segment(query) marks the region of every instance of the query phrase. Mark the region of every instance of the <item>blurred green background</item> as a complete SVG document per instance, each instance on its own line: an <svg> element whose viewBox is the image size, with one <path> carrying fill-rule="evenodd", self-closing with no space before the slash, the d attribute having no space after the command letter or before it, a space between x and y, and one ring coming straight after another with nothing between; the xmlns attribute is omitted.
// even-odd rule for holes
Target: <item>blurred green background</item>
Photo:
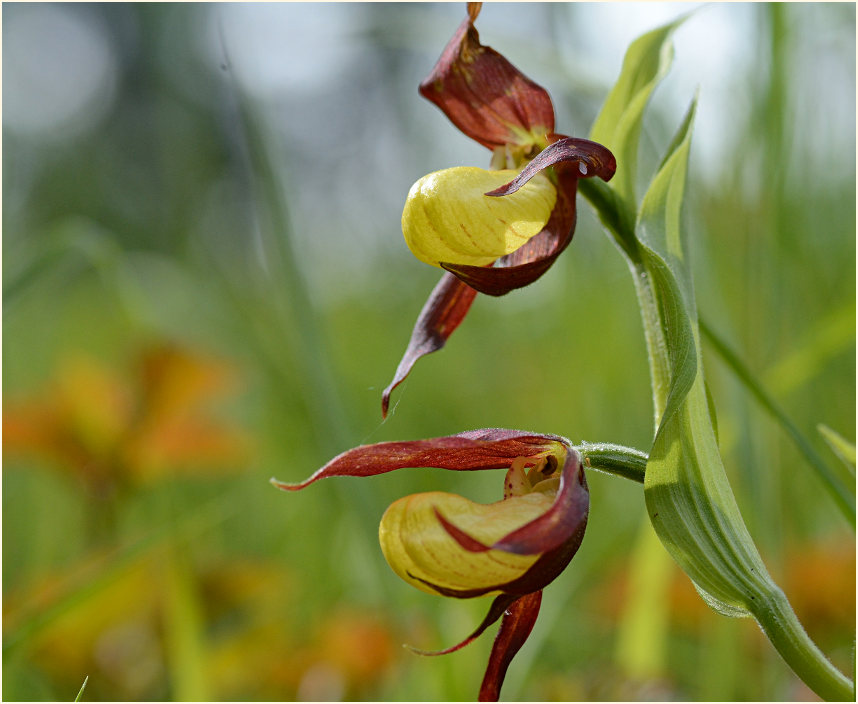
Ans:
<svg viewBox="0 0 858 704"><path fill-rule="evenodd" d="M445 350L422 360L393 397L394 411L382 424L379 399L405 348L414 320L440 273L412 259L398 229L407 188L424 173L455 165L488 166L489 153L456 131L416 90L465 13L457 4L10 4L3 5L3 700L73 699L87 674L86 700L455 700L475 697L491 644L491 634L452 656L421 659L400 645L437 649L459 641L481 620L489 602L437 599L401 583L383 562L375 534L385 506L406 493L441 488L487 502L499 499L501 475L415 470L364 480L331 480L292 496L274 490L267 479L300 480L338 453L358 444L444 435L479 427L510 427L647 448L653 431L648 369L634 291L624 263L583 201L571 248L538 283L499 300L481 296ZM647 181L696 89L701 97L685 214L702 316L733 348L835 471L844 473L816 430L820 422L855 441L855 4L726 4L701 7L677 33L675 69L656 93L645 124L641 180ZM814 699L750 621L731 621L708 611L686 578L669 562L647 559L641 486L591 473L591 516L586 538L570 569L546 589L542 616L506 678L504 700ZM810 635L840 668L851 672L855 631L855 544L853 531L787 436L706 344L704 350L726 467L751 532ZM477 22L482 38L552 93L562 133L585 137L633 37L697 6L692 4L488 4Z"/></svg>

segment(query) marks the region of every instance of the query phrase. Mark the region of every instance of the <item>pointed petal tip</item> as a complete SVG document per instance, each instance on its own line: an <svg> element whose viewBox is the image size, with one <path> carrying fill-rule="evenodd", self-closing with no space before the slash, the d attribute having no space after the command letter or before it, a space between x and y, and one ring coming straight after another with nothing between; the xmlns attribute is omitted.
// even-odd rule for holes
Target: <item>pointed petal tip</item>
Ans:
<svg viewBox="0 0 858 704"><path fill-rule="evenodd" d="M280 490L287 491L297 491L307 486L310 482L310 479L300 483L289 483L283 482L273 477L269 479L269 483Z"/></svg>
<svg viewBox="0 0 858 704"><path fill-rule="evenodd" d="M505 594L500 594L494 599L486 616L477 628L466 638L457 644L445 649L437 651L426 651L418 649L408 645L404 646L416 654L424 656L432 656L443 655L458 651L468 645L479 637L488 627L492 625L506 613L508 608L521 597Z"/></svg>
<svg viewBox="0 0 858 704"><path fill-rule="evenodd" d="M472 304L477 292L450 272L445 272L431 293L416 321L406 350L389 385L384 390L382 396L382 417L387 417L391 395L398 385L406 379L417 361L422 357L443 348L447 340L463 320Z"/></svg>
<svg viewBox="0 0 858 704"><path fill-rule="evenodd" d="M432 657L449 654L457 651L467 645L476 638L472 635L456 645L446 648L442 650L434 651L423 650L404 643L404 647L411 651L413 653L420 656Z"/></svg>

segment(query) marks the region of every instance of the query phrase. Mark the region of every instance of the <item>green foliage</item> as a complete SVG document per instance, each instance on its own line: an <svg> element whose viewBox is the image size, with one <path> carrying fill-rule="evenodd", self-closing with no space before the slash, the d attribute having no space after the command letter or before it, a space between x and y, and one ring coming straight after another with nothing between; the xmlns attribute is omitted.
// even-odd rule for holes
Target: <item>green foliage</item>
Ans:
<svg viewBox="0 0 858 704"><path fill-rule="evenodd" d="M172 472L117 495L97 498L67 465L43 455L17 454L4 427L3 516L4 700L49 700L71 697L88 673L85 700L164 700L181 695L227 700L285 700L319 693L319 682L347 682L336 696L367 700L468 700L491 647L490 637L446 658L417 658L399 646L444 647L464 637L484 615L485 602L437 600L399 583L382 561L375 534L384 507L407 493L444 489L486 502L500 498L491 477L414 474L361 487L352 481L288 498L268 486L270 476L300 480L339 452L363 443L441 435L487 425L558 433L572 438L648 449L653 437L650 389L634 280L582 200L575 241L541 282L498 301L481 296L456 337L404 383L396 410L381 424L378 401L437 273L412 260L398 230L407 188L429 163L487 166L487 154L464 146L414 89L463 13L459 5L329 4L311 9L321 19L347 16L358 58L318 85L279 91L276 100L236 91L231 72L187 39L214 20L210 5L43 5L46 12L80 12L109 34L119 67L112 106L88 133L27 135L4 119L4 415L55 388L66 360L83 353L134 386L134 357L146 345L162 341L224 358L243 380L235 395L206 407L250 436L254 452L224 475L210 463L195 477ZM845 435L854 424L854 143L830 130L838 110L806 92L822 84L853 86L854 5L779 6L778 90L767 93L767 7L715 6L750 33L760 51L750 72L728 77L730 105L708 105L734 139L715 162L693 155L682 209L695 247L695 285L701 311L819 455L830 451L813 429L821 422ZM721 618L706 607L658 543L639 552L640 521L646 519L640 484L589 472L592 506L587 535L571 569L547 589L542 616L507 678L509 700L803 700L811 696L771 648L759 648L756 622ZM771 416L760 410L702 329L690 365L702 355L719 422L720 449L733 491L759 550L811 635L841 668L854 661L854 539L816 475ZM579 136L609 92L589 51L612 26L588 22L586 3L484 7L481 37L497 49L520 48L515 64L548 87L558 106L558 128ZM667 565L652 581L672 606L631 639L636 651L659 654L638 678L616 653L636 561L658 549ZM650 84L666 71L666 55L652 52L628 92L653 96L638 132L641 143L667 155L677 116ZM632 261L639 261L634 210L619 210L611 186L582 179L580 189ZM599 443L591 464L641 479L641 458ZM361 655L381 654L361 671L334 645L358 636ZM330 45L318 40L299 63L308 71L328 56ZM339 614L351 609L385 634L374 639ZM526 12L534 28L494 23L505 12ZM6 30L27 10L28 3L3 7ZM709 90L709 70L700 71L702 116ZM796 160L775 176L768 169L789 154ZM299 3L280 9L297 28ZM745 124L740 108L767 105ZM7 42L3 77L16 66ZM839 148L820 152L821 135Z"/></svg>
<svg viewBox="0 0 858 704"><path fill-rule="evenodd" d="M695 104L691 106L639 207L635 231L638 257L630 261L637 285L647 336L658 425L646 468L645 496L650 519L660 539L712 608L726 616L754 616L788 663L820 696L831 699L850 698L855 685L838 672L825 658L804 632L783 594L768 573L739 512L722 463L705 386L693 286L681 221ZM611 134L612 128L632 138L620 141L624 152L637 152L639 129L620 128L628 119L640 124L646 99L663 72L655 70L671 52L665 43L674 24L646 35L646 45L639 39L629 50L620 79L594 127L594 135ZM627 87L639 82L639 66L650 66L653 83L636 92ZM618 183L618 207L634 207L627 181Z"/></svg>

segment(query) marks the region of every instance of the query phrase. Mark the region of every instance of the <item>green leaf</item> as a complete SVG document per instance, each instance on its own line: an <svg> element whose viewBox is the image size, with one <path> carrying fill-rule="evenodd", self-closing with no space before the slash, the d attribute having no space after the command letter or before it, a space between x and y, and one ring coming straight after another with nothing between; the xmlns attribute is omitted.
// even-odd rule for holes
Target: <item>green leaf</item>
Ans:
<svg viewBox="0 0 858 704"><path fill-rule="evenodd" d="M591 130L590 139L608 147L617 158L618 170L610 186L618 200L619 210L629 226L633 223L636 209L635 188L638 149L644 110L655 87L669 70L674 51L668 40L673 31L686 19L685 15L676 20L643 35L632 43L626 53L619 78L607 98Z"/></svg>
<svg viewBox="0 0 858 704"><path fill-rule="evenodd" d="M684 194L694 108L693 103L670 152L642 200L637 229L642 265L635 270L639 291L648 290L650 295L641 297L647 327L656 322L660 330L649 332L648 342L654 373L654 396L661 418L647 464L644 491L650 520L663 544L692 581L708 604L722 614L733 616L753 615L789 665L820 696L833 699L851 699L853 685L826 660L804 631L781 590L771 579L744 523L726 477L716 439L705 386L691 275L681 231L681 208Z"/></svg>

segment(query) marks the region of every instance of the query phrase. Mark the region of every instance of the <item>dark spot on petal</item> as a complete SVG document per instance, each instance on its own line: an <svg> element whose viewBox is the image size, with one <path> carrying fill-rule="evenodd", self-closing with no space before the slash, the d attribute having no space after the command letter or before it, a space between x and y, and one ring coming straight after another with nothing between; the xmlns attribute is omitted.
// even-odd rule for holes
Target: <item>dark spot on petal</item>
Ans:
<svg viewBox="0 0 858 704"><path fill-rule="evenodd" d="M542 470L542 474L546 476L553 474L557 470L558 464L557 458L553 455L549 455L546 459L546 463Z"/></svg>

